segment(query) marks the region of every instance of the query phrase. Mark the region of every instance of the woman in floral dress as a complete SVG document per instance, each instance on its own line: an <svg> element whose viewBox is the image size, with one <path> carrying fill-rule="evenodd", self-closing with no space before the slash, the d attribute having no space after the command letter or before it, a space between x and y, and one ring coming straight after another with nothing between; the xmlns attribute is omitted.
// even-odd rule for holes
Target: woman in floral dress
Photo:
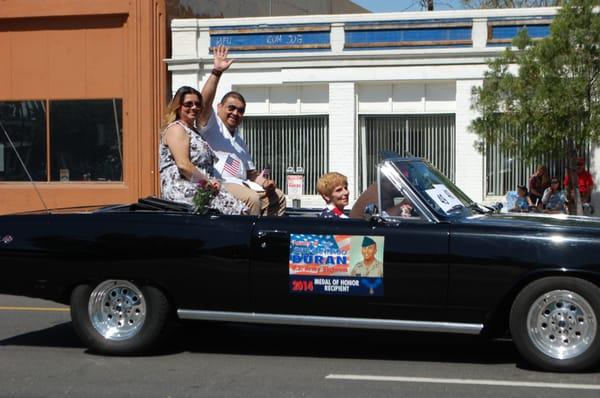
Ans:
<svg viewBox="0 0 600 398"><path fill-rule="evenodd" d="M179 88L169 104L164 127L161 132L159 159L162 199L191 204L199 183L210 183L219 193L209 202L208 207L219 211L224 214L247 214L247 207L228 192L222 188L220 182L213 178L213 165L216 160L215 154L196 129L196 123L203 107L201 94L196 89L186 86Z"/></svg>

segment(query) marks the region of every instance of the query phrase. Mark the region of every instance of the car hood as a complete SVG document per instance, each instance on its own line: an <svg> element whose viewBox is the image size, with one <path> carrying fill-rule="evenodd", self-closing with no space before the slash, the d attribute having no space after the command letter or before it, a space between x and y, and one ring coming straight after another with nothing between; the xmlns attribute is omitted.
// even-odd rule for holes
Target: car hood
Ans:
<svg viewBox="0 0 600 398"><path fill-rule="evenodd" d="M457 220L456 224L472 224L503 228L544 229L556 230L585 231L593 231L600 234L600 218L584 216L574 216L558 214L553 215L536 213L489 213L491 214L479 215Z"/></svg>

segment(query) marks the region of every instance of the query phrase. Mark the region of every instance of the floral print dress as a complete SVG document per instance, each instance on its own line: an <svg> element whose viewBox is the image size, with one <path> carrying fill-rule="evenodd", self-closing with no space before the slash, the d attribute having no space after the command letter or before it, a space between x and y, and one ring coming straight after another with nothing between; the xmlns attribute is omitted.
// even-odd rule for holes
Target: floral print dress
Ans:
<svg viewBox="0 0 600 398"><path fill-rule="evenodd" d="M211 148L198 132L179 121L175 121L166 128L161 135L161 140L159 150L159 165L161 181L161 190L163 199L190 204L193 204L192 200L196 191L196 185L185 178L179 171L169 148L162 140L162 134L170 127L176 123L183 127L190 138L190 160L202 173L208 176L214 176L213 167L216 157ZM209 204L209 208L217 210L224 214L246 214L248 210L244 203L237 199L222 187L217 195Z"/></svg>

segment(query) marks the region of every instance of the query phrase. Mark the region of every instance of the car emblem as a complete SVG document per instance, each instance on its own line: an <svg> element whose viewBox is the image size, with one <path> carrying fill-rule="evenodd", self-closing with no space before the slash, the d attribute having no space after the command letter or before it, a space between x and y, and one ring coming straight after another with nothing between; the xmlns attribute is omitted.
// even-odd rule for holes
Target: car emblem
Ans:
<svg viewBox="0 0 600 398"><path fill-rule="evenodd" d="M13 237L10 235L5 235L1 240L2 243L7 244L13 241Z"/></svg>

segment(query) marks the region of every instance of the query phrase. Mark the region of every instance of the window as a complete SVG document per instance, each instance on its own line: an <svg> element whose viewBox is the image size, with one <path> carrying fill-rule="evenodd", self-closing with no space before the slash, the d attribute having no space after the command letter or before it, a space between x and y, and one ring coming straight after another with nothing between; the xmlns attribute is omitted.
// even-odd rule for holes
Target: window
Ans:
<svg viewBox="0 0 600 398"><path fill-rule="evenodd" d="M456 139L454 114L432 114L428 115L371 116L359 116L358 166L358 189L363 192L376 178L376 164L383 159L380 155L380 151L389 151L403 156L407 152L415 156L425 158L451 180L455 180L455 147Z"/></svg>
<svg viewBox="0 0 600 398"><path fill-rule="evenodd" d="M76 101L51 101L50 105L51 159L51 181L82 181L86 180L103 181L122 181L122 129L121 100L80 100Z"/></svg>
<svg viewBox="0 0 600 398"><path fill-rule="evenodd" d="M7 132L32 177L36 181L66 182L71 181L123 181L122 114L122 99L95 100L65 100L0 102L0 121L6 130L0 131L0 181L28 181L27 175L6 135Z"/></svg>
<svg viewBox="0 0 600 398"><path fill-rule="evenodd" d="M305 176L304 195L317 195L316 184L319 177L328 171L328 117L324 115L313 116L257 117L245 117L241 129L241 133L247 143L256 166L260 170L270 163L272 176L279 187L286 187L286 173L289 167L295 171L301 168Z"/></svg>
<svg viewBox="0 0 600 398"><path fill-rule="evenodd" d="M27 174L13 148L14 146L34 181L47 181L46 152L47 145L46 134L46 101L18 101L14 102L0 102L0 181L29 181Z"/></svg>

